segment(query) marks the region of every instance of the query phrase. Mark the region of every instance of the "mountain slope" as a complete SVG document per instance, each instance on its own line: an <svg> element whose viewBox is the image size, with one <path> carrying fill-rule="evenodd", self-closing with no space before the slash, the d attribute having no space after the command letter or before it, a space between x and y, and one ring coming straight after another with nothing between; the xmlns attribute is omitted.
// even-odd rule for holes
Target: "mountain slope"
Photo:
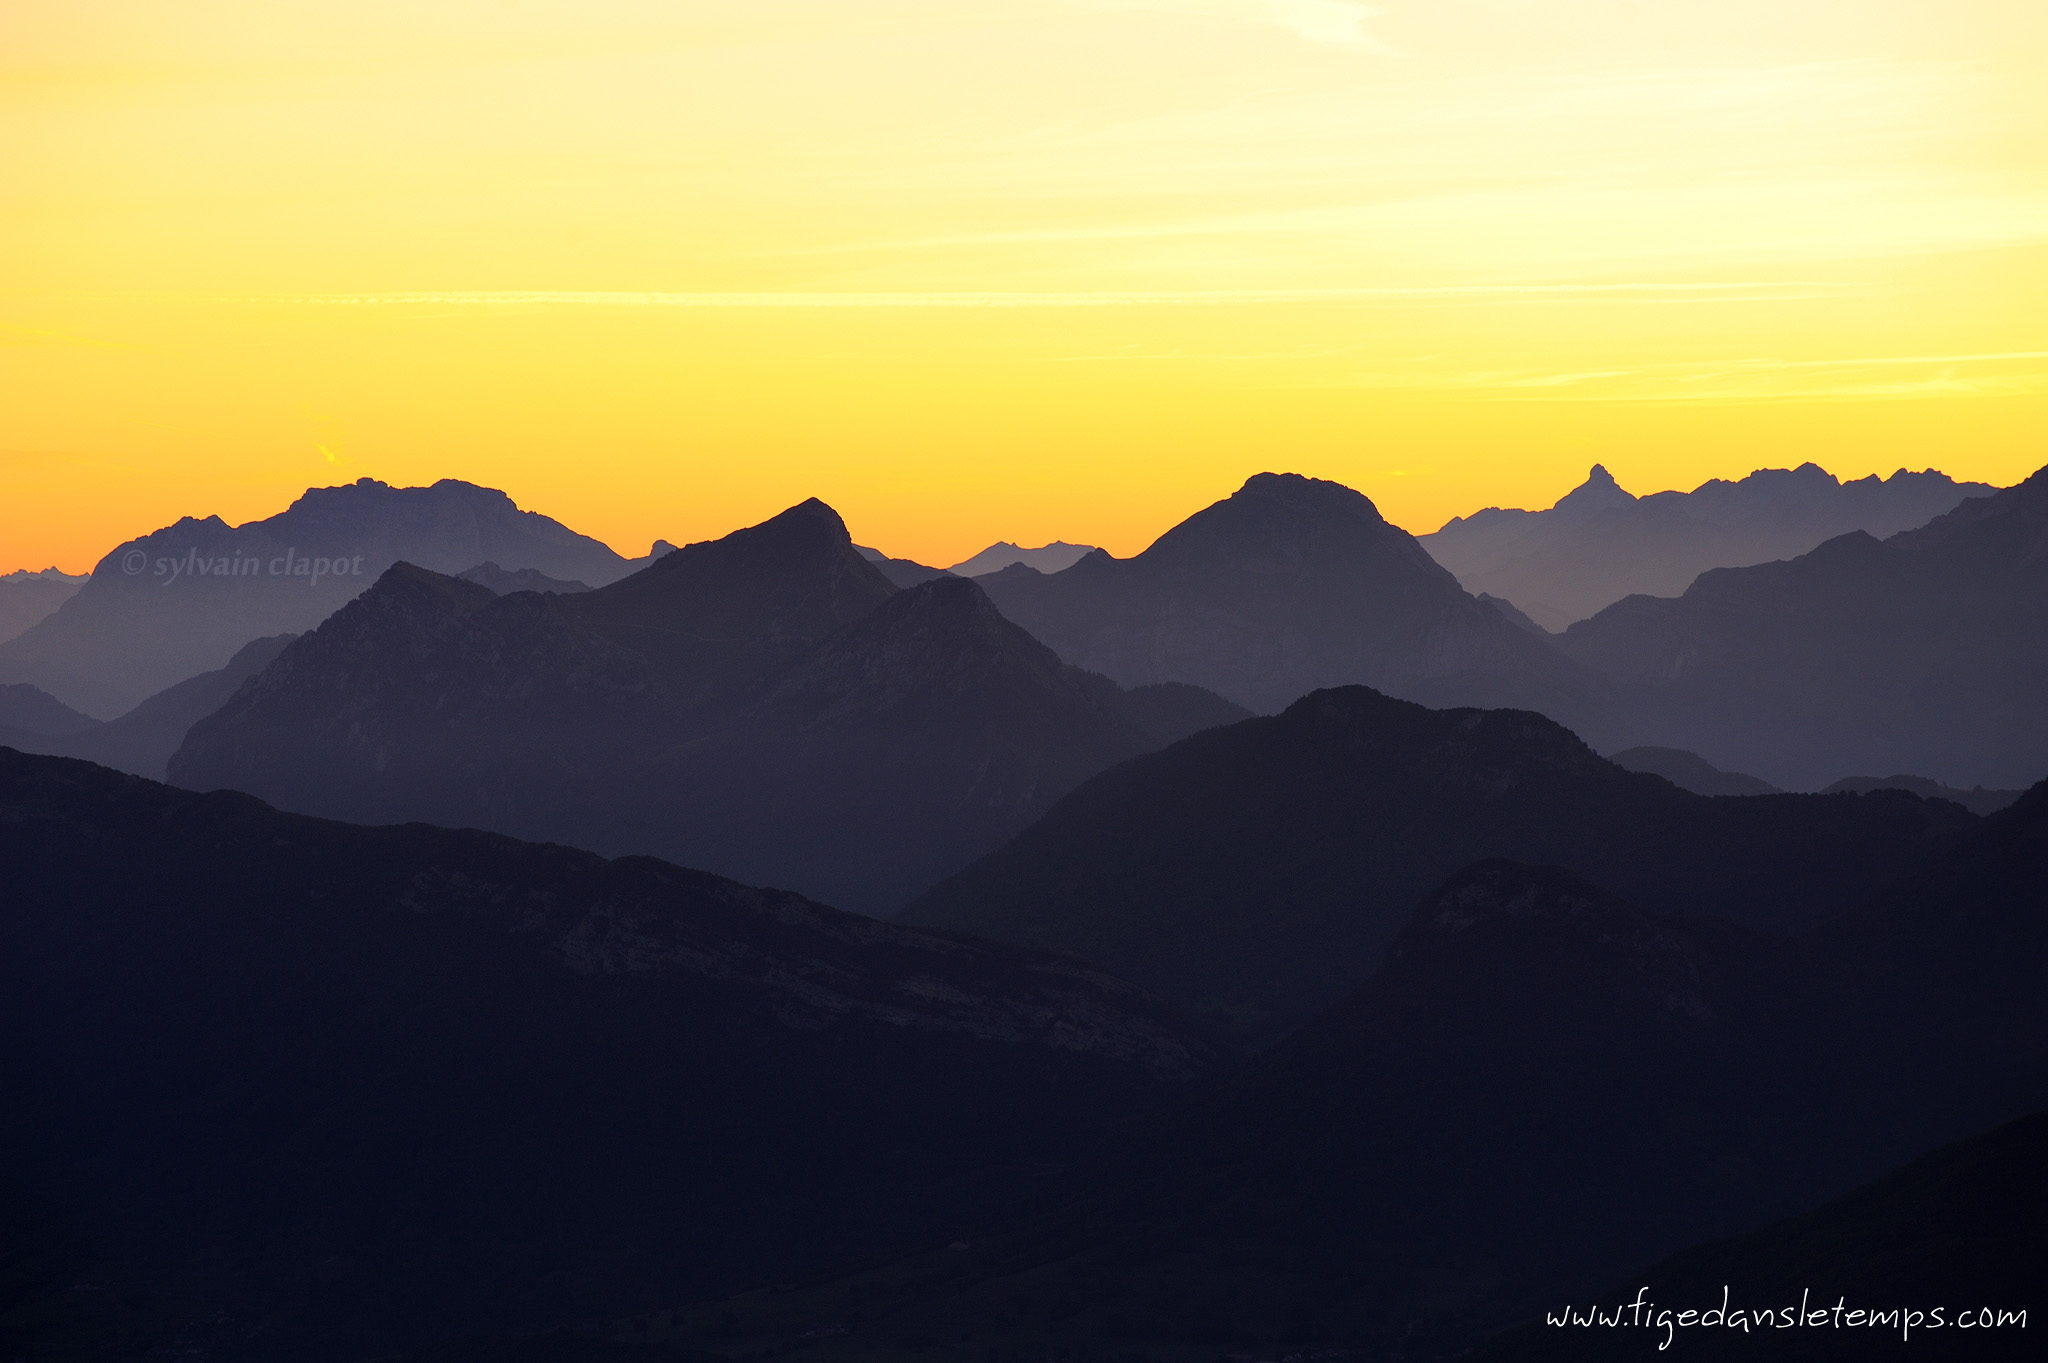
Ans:
<svg viewBox="0 0 2048 1363"><path fill-rule="evenodd" d="M45 691L27 683L0 684L0 729L19 734L58 739L86 731L94 726L94 719L76 711Z"/></svg>
<svg viewBox="0 0 2048 1363"><path fill-rule="evenodd" d="M908 588L947 574L947 570L933 568L908 559L892 558L876 550L857 546L857 552L876 566L893 585L899 588Z"/></svg>
<svg viewBox="0 0 2048 1363"><path fill-rule="evenodd" d="M1629 597L1566 631L1558 645L1581 663L1635 690L1627 721L1635 742L1687 748L1711 762L1793 788L1816 788L1854 771L1918 771L1955 786L2024 787L2048 771L2048 729L2037 718L2048 701L2048 469L2013 488L1969 501L1925 526L1881 541L1857 531L1789 561L1706 572L1678 598Z"/></svg>
<svg viewBox="0 0 2048 1363"><path fill-rule="evenodd" d="M194 795L72 761L0 752L0 1072L12 1115L0 1130L0 1211L39 1223L116 1293L211 1358L356 1358L458 1331L541 1329L799 1273L939 1235L1026 1198L1104 1129L1205 1068L1207 1053L1141 992L1073 962L885 924L646 859L621 860L429 826L369 829L280 814L241 794Z"/></svg>
<svg viewBox="0 0 2048 1363"><path fill-rule="evenodd" d="M975 584L948 575L899 594L854 547L831 509L811 501L722 540L684 547L621 583L576 596L492 596L481 588L403 565L291 649L218 714L196 726L169 769L179 785L244 789L305 812L372 821L411 819L484 827L605 850L655 853L755 881L795 887L861 910L886 911L1017 831L1080 780L1114 762L1243 713L1189 688L1131 693L1071 669L996 612Z"/></svg>
<svg viewBox="0 0 2048 1363"><path fill-rule="evenodd" d="M1608 760L1627 770L1657 775L1692 793L1711 796L1779 794L1784 792L1766 782L1742 773L1721 771L1696 754L1684 750L1651 746L1639 746L1610 754ZM1884 787L1881 783L1851 787L1837 783L1824 794L1853 789L1856 793ZM1915 794L1925 796L1937 793L1931 790L1913 790ZM1985 813L1989 810L1973 809L1974 813Z"/></svg>
<svg viewBox="0 0 2048 1363"><path fill-rule="evenodd" d="M604 584L630 571L627 562L604 545L537 513L522 511L502 492L448 479L428 487L396 488L366 478L340 487L310 489L279 515L231 528L217 517L190 518L117 547L100 561L86 585L47 618L0 646L0 680L33 682L88 713L116 715L183 679L224 666L238 648L258 637L307 631L401 560L451 574L486 561L556 577Z"/></svg>
<svg viewBox="0 0 2048 1363"><path fill-rule="evenodd" d="M1568 731L1541 716L1519 711L1431 710L1357 687L1314 693L1280 714L1209 731L1095 776L1014 841L919 898L901 918L1075 953L1145 984L1242 1045L1263 1045L1297 1026L1366 979L1418 896L1461 866L1489 856L1570 866L1647 908L1678 914L1724 913L1771 932L1803 929L1864 899L1927 846L1972 824L1964 810L1891 791L1863 797L1774 796L1711 800L1605 762Z"/></svg>
<svg viewBox="0 0 2048 1363"><path fill-rule="evenodd" d="M2032 1358L2040 1346L2033 1327L1960 1325L1958 1308L2037 1311L2038 1274L2032 1269L2039 1224L2048 1211L2048 1115L2037 1114L1927 1154L1900 1170L1798 1217L1682 1252L1641 1271L1626 1289L1613 1288L1598 1297L1600 1320L1619 1316L1626 1323L1523 1327L1488 1342L1470 1355L1474 1363L1635 1358L1666 1339L1692 1356L1714 1359L1866 1358L1910 1348L1916 1358ZM1721 1309L1726 1289L1730 1308L1748 1317L1747 1328L1677 1328L1677 1312ZM1837 1303L1861 1312L1913 1311L1881 1324L1852 1323ZM1644 1314L1627 1309L1642 1285L1657 1309ZM1590 1315L1591 1302L1573 1302L1575 1319ZM1821 1314L1802 1323L1801 1306ZM1660 1310L1671 1313L1664 1326L1656 1324Z"/></svg>
<svg viewBox="0 0 2048 1363"><path fill-rule="evenodd" d="M1714 479L1687 493L1669 491L1638 498L1622 490L1603 466L1594 465L1585 483L1544 512L1491 508L1451 521L1420 543L1470 591L1504 596L1556 631L1629 595L1677 596L1701 573L1715 568L1748 565L1797 556L1838 535L1859 530L1880 538L1924 524L1968 499L1996 491L1987 484L1956 482L1933 470L1842 483L1810 462L1795 469L1757 470L1739 481Z"/></svg>
<svg viewBox="0 0 2048 1363"><path fill-rule="evenodd" d="M2048 1015L2038 983L2048 959L2037 890L2048 869L2048 782L2004 814L1983 821L1818 935L1782 940L1715 920L1654 915L1563 869L1493 861L1466 868L1423 897L1378 969L1359 990L1285 1043L1140 1125L1049 1210L987 1230L968 1243L799 1291L756 1292L674 1313L656 1337L747 1358L796 1352L822 1363L876 1356L895 1341L944 1340L965 1354L1205 1362L1221 1355L1438 1359L1455 1355L1490 1330L1620 1283L1633 1264L1815 1206L1936 1146L2040 1108L2048 1095ZM1998 1201L2040 1193L2023 1162L2028 1145L1980 1167L1967 1203L1928 1189L1861 1200L1854 1224L1810 1244L1830 1257L1753 1264L1725 1252L1689 1279L1650 1279L1658 1302L1716 1306L1721 1285L1783 1287L1781 1273L1858 1271L1903 1242L1985 1266L2029 1224ZM1977 1285L1954 1273L1927 1280L1967 1294L2028 1281L2025 1257ZM1815 1275L1804 1283L1831 1295L1861 1282L1896 1294L1911 1281ZM1641 1332L1629 1344L1638 1357L1659 1342Z"/></svg>
<svg viewBox="0 0 2048 1363"><path fill-rule="evenodd" d="M1317 687L1362 683L1420 699L1502 703L1511 696L1577 722L1596 710L1574 670L1546 645L1468 595L1409 535L1386 522L1367 498L1338 484L1289 475L1258 474L1236 493L1187 519L1133 559L1118 560L1099 550L1049 577L1018 566L979 579L1002 611L1069 661L1128 685L1174 680L1201 685L1256 711L1274 712Z"/></svg>

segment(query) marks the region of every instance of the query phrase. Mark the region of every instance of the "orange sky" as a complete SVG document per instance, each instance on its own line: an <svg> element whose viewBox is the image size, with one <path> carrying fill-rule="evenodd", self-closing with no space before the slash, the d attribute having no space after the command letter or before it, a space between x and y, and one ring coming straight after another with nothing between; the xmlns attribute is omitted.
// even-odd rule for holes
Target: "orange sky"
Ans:
<svg viewBox="0 0 2048 1363"><path fill-rule="evenodd" d="M86 568L117 541L186 515L268 516L310 483L461 477L492 485L625 551L720 534L813 494L840 508L863 543L946 564L996 539L1087 541L1126 554L1262 468L1340 478L1416 532L1485 504L1548 505L1598 459L1638 493L1810 459L1845 477L1909 466L2010 484L2048 457L2048 7L2004 0L1416 0L787 0L260 3L255 0L14 0L0 12L0 566Z"/></svg>

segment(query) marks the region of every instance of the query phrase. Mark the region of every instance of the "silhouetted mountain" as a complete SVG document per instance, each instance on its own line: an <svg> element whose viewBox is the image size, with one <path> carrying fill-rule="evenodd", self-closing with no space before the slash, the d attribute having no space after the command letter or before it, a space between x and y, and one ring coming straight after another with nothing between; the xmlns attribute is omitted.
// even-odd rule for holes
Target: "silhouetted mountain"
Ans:
<svg viewBox="0 0 2048 1363"><path fill-rule="evenodd" d="M993 574L1016 564L1022 564L1042 574L1061 572L1095 550L1094 546L1069 544L1063 541L1056 541L1036 549L1026 548L1008 541L996 543L948 569L956 575L972 577Z"/></svg>
<svg viewBox="0 0 2048 1363"><path fill-rule="evenodd" d="M611 1317L661 1301L809 1274L852 1256L902 1249L1020 1204L1103 1132L1206 1067L1206 1051L1138 990L1066 959L882 923L647 859L604 860L588 853L418 825L373 830L278 813L238 793L191 794L70 760L0 753L0 1092L0 1223L32 1227L30 1263L55 1264L142 1314L158 1333L91 1357L356 1358L461 1333L530 1331ZM29 1302L8 1321L24 1329L54 1317ZM136 1322L73 1320L52 1329L136 1329Z"/></svg>
<svg viewBox="0 0 2048 1363"><path fill-rule="evenodd" d="M148 699L118 718L59 736L17 736L12 740L0 739L21 751L76 757L155 780L164 779L167 761L195 722L219 709L245 681L273 661L296 636L280 635L253 641L238 651L225 668L190 678Z"/></svg>
<svg viewBox="0 0 2048 1363"><path fill-rule="evenodd" d="M941 1340L965 1356L1202 1359L1224 1355L1422 1359L1450 1357L1490 1329L1625 1283L1632 1265L1815 1206L1936 1145L2039 1108L2048 1094L2048 1015L2038 983L2048 959L2038 888L2048 869L2048 782L1812 937L1783 940L1715 920L1651 914L1563 869L1492 861L1465 869L1425 896L1370 981L1286 1043L1136 1128L1051 1211L979 1232L965 1243L795 1292L754 1293L679 1312L655 1337L740 1355L796 1346L825 1363ZM1872 1275L1829 1286L1818 1273L1881 1264L1902 1243L1987 1264L2038 1200L2040 1177L2011 1149L1980 1166L1971 1192L1948 1183L1849 1203L1855 1214L1754 1267L1758 1284L1776 1293L1783 1273L1812 1272L1816 1293L1870 1288L1929 1305L1926 1286L1975 1294L1959 1273L1914 1286ZM1690 1278L1651 1281L1658 1302L1716 1306L1722 1281L1754 1298L1732 1249ZM1987 1281L2007 1288L2032 1267L2027 1257ZM2001 1215L1999 1197L2029 1200Z"/></svg>
<svg viewBox="0 0 2048 1363"><path fill-rule="evenodd" d="M2023 792L2016 790L1988 790L1981 786L1966 790L1949 786L1925 777L1900 774L1887 777L1850 777L1839 780L1826 787L1822 793L1852 792L1859 793L1883 789L1905 790L1925 798L1938 798L1952 801L1981 816L1994 813L2012 804Z"/></svg>
<svg viewBox="0 0 2048 1363"><path fill-rule="evenodd" d="M1636 689L1625 741L1691 749L1719 767L1748 771L1788 788L1818 788L1847 771L1921 771L1953 785L2024 786L2048 771L2048 728L2039 718L2048 701L2048 469L2009 490L1970 500L1925 526L1879 541L1861 532L1841 536L1792 561L1706 572L1678 599L1632 596L1567 630L1558 645L1578 661Z"/></svg>
<svg viewBox="0 0 2048 1363"><path fill-rule="evenodd" d="M906 559L892 558L877 550L857 547L857 552L873 564L897 588L909 588L937 578L949 575L946 570L934 568Z"/></svg>
<svg viewBox="0 0 2048 1363"><path fill-rule="evenodd" d="M1373 969L1419 895L1461 866L1489 856L1570 866L1648 908L1672 914L1723 914L1773 932L1801 930L1865 899L1925 849L1974 822L1962 809L1892 791L1860 797L1787 795L1711 800L1603 760L1564 727L1522 711L1431 710L1356 687L1315 693L1277 715L1212 730L1104 772L1077 789L1013 842L918 898L901 918L1077 954L1144 984L1242 1046L1272 1042L1358 986Z"/></svg>
<svg viewBox="0 0 2048 1363"><path fill-rule="evenodd" d="M1776 787L1757 778L1716 768L1694 753L1679 749L1650 746L1641 746L1610 754L1608 760L1627 770L1657 775L1692 793L1707 796L1742 796L1784 793ZM1823 794L1847 791L1858 793L1882 787L1878 784L1849 786L1838 783ZM1913 793L1925 796L1936 792L1916 789ZM1992 812L1985 809L1972 809L1977 814Z"/></svg>
<svg viewBox="0 0 2048 1363"><path fill-rule="evenodd" d="M1387 523L1367 498L1338 484L1291 475L1259 474L1235 494L1186 520L1133 559L1119 560L1098 549L1061 573L1045 575L1017 566L980 579L1004 614L1055 649L1063 659L1129 685L1175 680L1201 685L1256 711L1275 711L1315 688L1361 682L1413 698L1450 703L1523 703L1576 722L1596 709L1580 675L1551 648L1471 597L1403 531Z"/></svg>
<svg viewBox="0 0 2048 1363"><path fill-rule="evenodd" d="M53 612L80 589L88 579L63 573L53 567L42 571L19 570L0 575L0 642L14 638Z"/></svg>
<svg viewBox="0 0 2048 1363"><path fill-rule="evenodd" d="M484 586L500 596L520 591L568 593L586 592L591 589L589 585L580 581L551 578L535 569L507 570L492 562L485 562L456 575L461 580Z"/></svg>
<svg viewBox="0 0 2048 1363"><path fill-rule="evenodd" d="M1958 483L1933 470L1842 482L1809 462L1791 470L1759 470L1738 481L1711 480L1689 493L1670 491L1637 498L1621 489L1603 466L1594 465L1585 483L1544 512L1491 508L1451 521L1420 543L1469 590L1510 599L1548 630L1560 630L1629 595L1678 596L1702 571L1749 565L1802 555L1830 538L1858 530L1881 538L1925 523L1969 498L1997 490L1983 483Z"/></svg>
<svg viewBox="0 0 2048 1363"><path fill-rule="evenodd" d="M1130 692L1070 667L997 613L976 584L947 575L899 594L852 545L836 514L814 500L724 539L685 547L625 581L583 595L504 597L403 564L285 654L219 713L195 728L169 769L179 785L244 789L305 812L372 821L411 819L482 827L612 851L651 852L757 882L792 886L862 910L887 910L1017 832L1079 781L1110 764L1244 712L1188 687Z"/></svg>
<svg viewBox="0 0 2048 1363"><path fill-rule="evenodd" d="M50 616L0 647L0 680L33 682L88 713L104 716L124 712L155 692L204 671L222 668L236 651L254 638L310 629L401 560L451 574L487 560L560 578L605 584L630 571L628 563L605 546L544 516L519 510L504 493L448 479L424 488L396 488L365 478L354 484L309 490L281 514L232 528L216 517L184 520L116 548L98 563L88 584Z"/></svg>

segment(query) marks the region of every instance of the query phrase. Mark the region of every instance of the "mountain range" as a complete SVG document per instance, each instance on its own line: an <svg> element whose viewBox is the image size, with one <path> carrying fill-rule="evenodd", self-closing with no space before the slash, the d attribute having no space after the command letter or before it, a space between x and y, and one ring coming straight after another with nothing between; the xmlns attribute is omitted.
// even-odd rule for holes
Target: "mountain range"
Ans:
<svg viewBox="0 0 2048 1363"><path fill-rule="evenodd" d="M215 517L183 520L117 547L99 561L86 584L48 616L0 645L0 681L31 683L95 717L119 714L166 687L222 666L253 638L310 630L399 560L454 574L490 561L512 570L532 569L559 579L605 584L633 571L633 563L548 517L521 510L502 492L448 479L427 487L400 488L367 479L339 487L310 489L283 513L234 527Z"/></svg>
<svg viewBox="0 0 2048 1363"><path fill-rule="evenodd" d="M282 655L190 734L168 768L178 785L243 789L298 811L377 822L413 819L494 829L612 852L651 852L750 881L791 887L861 911L886 911L1020 830L1073 785L1111 764L1244 712L1189 685L1124 688L1062 662L997 612L974 581L945 575L900 592L853 545L838 515L814 500L723 539L685 546L630 577L584 594L494 596L482 587L402 564Z"/></svg>
<svg viewBox="0 0 2048 1363"><path fill-rule="evenodd" d="M1629 595L1676 596L1702 572L1796 557L1839 535L1858 530L1879 538L1922 525L1965 500L1996 491L1987 484L1957 482L1934 470L1842 482L1810 462L1793 469L1759 470L1738 481L1714 479L1689 492L1668 491L1638 498L1622 490L1605 468L1595 464L1586 481L1545 511L1487 508L1419 538L1425 549L1470 591L1507 598L1546 630L1556 632Z"/></svg>
<svg viewBox="0 0 2048 1363"><path fill-rule="evenodd" d="M2039 1121L1998 1131L1885 1178L1935 1146L1982 1133L2048 1105L2048 1014L2038 985L2048 961L2038 890L2048 867L2048 782L2005 811L1932 848L1819 931L1786 936L1648 910L1567 869L1491 860L1466 867L1420 897L1376 971L1353 992L1279 1047L1166 1102L1037 1212L1003 1217L966 1241L794 1290L761 1291L638 1318L643 1338L740 1357L794 1356L830 1363L943 1344L961 1356L1130 1358L1187 1363L1227 1356L1415 1360L1456 1357L1491 1331L1572 1303L1627 1301L1644 1282L1663 1305L1716 1306L1724 1282L1741 1302L1867 1292L1863 1305L2027 1305L2038 1278L2027 1250L2040 1200ZM1596 1355L1570 1342L1531 1357L1654 1356L1660 1337L1643 1330ZM1982 1345L1993 1357L2026 1357L2022 1335ZM1496 1343L1542 1346L1540 1326Z"/></svg>
<svg viewBox="0 0 2048 1363"><path fill-rule="evenodd" d="M1598 714L1587 680L1554 650L1469 594L1405 532L1385 521L1368 498L1339 484L1288 474L1258 474L1232 496L1193 515L1132 559L1117 559L1098 549L1051 576L1020 564L979 579L1001 611L1070 662L1131 686L1174 680L1200 685L1257 712L1273 712L1317 688L1358 682L1425 701L1536 704L1575 723Z"/></svg>
<svg viewBox="0 0 2048 1363"><path fill-rule="evenodd" d="M1881 540L1858 530L1787 561L1705 572L1678 598L1632 596L1571 627L1557 641L1564 654L1617 686L1625 699L1610 706L1607 747L1653 744L1690 750L1722 769L1742 770L1789 789L1815 789L1856 771L1914 771L1957 787L2023 788L2048 769L2048 727L2038 721L2048 693L2048 469L2014 487L1969 500L1925 525Z"/></svg>
<svg viewBox="0 0 2048 1363"><path fill-rule="evenodd" d="M0 1080L10 1118L0 1125L0 1321L23 1356L255 1359L355 1359L464 1330L528 1331L602 1318L672 1294L712 1294L913 1246L1029 1200L1108 1128L1213 1067L1211 1052L1144 993L1074 961L876 921L674 866L428 827L361 828L279 813L239 793L191 794L75 761L0 751ZM99 1307L128 1313L124 1341L92 1341Z"/></svg>
<svg viewBox="0 0 2048 1363"><path fill-rule="evenodd" d="M28 1347L273 1359L711 1358L799 1353L820 1363L958 1349L977 1357L1445 1356L1558 1300L1583 1300L1679 1249L1806 1210L1923 1152L2048 1103L2047 943L2036 901L2048 858L2048 782L1990 819L1904 791L1704 798L1604 761L1558 724L1525 711L1433 710L1354 686L1196 733L1088 779L1022 835L923 898L910 914L972 929L882 923L694 870L422 825L366 829L277 812L242 794L185 792L63 759L0 752L0 1086L21 1099L0 1133L0 1320L44 1331ZM582 594L507 594L405 565L252 675L186 745L214 730L263 754L296 725L316 735L314 779L462 769L422 749L504 725L563 772L625 733L738 804L771 793L816 822L801 776L842 761L877 805L897 791L873 774L991 750L942 720L1000 714L1035 761L1076 735L1222 705L1189 687L1130 692L1061 664L960 577L893 591L818 503ZM432 1342L611 1320L607 1337L547 1333L500 1346ZM703 726L675 745L649 724L665 715ZM1075 729L1077 693L1103 729Z"/></svg>
<svg viewBox="0 0 2048 1363"><path fill-rule="evenodd" d="M1490 857L1568 866L1647 909L1680 916L1725 915L1764 932L1804 931L1866 899L1903 867L1974 823L1964 809L1891 790L1860 796L1779 795L1729 800L1703 797L1603 760L1568 730L1538 714L1507 710L1434 710L1354 686L1314 693L1278 714L1208 731L1102 773L1073 792L1018 838L920 896L900 919L1075 954L1146 986L1241 1047L1269 1045L1341 998L1373 973L1418 897L1462 866Z"/></svg>

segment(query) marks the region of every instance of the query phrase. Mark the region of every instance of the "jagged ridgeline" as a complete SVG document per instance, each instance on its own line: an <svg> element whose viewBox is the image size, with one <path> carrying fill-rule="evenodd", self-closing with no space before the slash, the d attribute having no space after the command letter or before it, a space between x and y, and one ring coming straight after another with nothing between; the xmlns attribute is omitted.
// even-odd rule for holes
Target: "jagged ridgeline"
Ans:
<svg viewBox="0 0 2048 1363"><path fill-rule="evenodd" d="M97 718L117 716L153 694L201 673L224 668L239 649L256 638L310 630L401 559L449 574L487 563L594 584L612 582L635 566L603 544L538 513L520 510L505 493L450 479L425 487L394 487L366 478L351 485L310 489L281 514L233 527L216 517L188 518L117 547L101 559L82 588L18 637L0 642L0 682L30 682Z"/></svg>
<svg viewBox="0 0 2048 1363"><path fill-rule="evenodd" d="M900 592L853 544L838 515L815 499L723 539L686 546L622 581L587 593L509 595L403 564L286 651L216 714L194 727L169 768L178 785L244 789L296 810L373 822L410 819L489 828L614 852L651 852L754 882L790 886L848 908L884 912L1022 829L1062 794L1106 766L1245 712L1191 685L1126 688L1067 664L1000 614L975 582L946 575Z"/></svg>

